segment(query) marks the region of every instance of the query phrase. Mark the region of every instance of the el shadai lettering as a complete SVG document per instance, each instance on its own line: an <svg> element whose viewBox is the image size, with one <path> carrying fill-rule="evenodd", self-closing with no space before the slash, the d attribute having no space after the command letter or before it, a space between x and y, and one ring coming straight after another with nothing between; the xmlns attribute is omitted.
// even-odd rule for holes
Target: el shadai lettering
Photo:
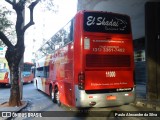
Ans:
<svg viewBox="0 0 160 120"><path fill-rule="evenodd" d="M85 31L94 32L101 32L118 33L122 33L126 34L130 33L129 19L130 18L126 16L122 16L115 14L111 13L105 14L107 13L86 13L84 17L84 29Z"/></svg>
<svg viewBox="0 0 160 120"><path fill-rule="evenodd" d="M88 26L95 25L95 24L98 25L107 26L111 26L118 27L119 26L118 21L114 21L113 18L111 21L107 20L105 19L107 18L99 17L96 19L96 17L90 16L88 18L87 24Z"/></svg>

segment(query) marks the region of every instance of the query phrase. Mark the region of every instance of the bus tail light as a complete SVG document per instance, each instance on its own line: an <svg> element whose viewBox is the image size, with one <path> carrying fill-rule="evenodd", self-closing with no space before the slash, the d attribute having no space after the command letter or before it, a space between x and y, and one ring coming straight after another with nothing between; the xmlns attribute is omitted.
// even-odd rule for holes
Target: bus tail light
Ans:
<svg viewBox="0 0 160 120"><path fill-rule="evenodd" d="M125 96L133 96L133 94L131 93L126 93Z"/></svg>
<svg viewBox="0 0 160 120"><path fill-rule="evenodd" d="M8 79L8 72L6 72L5 75L4 79Z"/></svg>
<svg viewBox="0 0 160 120"><path fill-rule="evenodd" d="M85 82L85 76L83 72L81 72L80 74L79 72L78 79L78 86L79 90L84 90Z"/></svg>

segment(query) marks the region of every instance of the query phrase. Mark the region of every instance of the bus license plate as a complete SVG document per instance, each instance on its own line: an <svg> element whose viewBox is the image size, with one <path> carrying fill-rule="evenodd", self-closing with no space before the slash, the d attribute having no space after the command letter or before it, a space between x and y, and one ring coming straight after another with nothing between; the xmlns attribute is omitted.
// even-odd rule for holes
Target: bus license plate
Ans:
<svg viewBox="0 0 160 120"><path fill-rule="evenodd" d="M109 100L116 100L117 99L116 96L114 96L110 95L112 96L107 96L106 99Z"/></svg>

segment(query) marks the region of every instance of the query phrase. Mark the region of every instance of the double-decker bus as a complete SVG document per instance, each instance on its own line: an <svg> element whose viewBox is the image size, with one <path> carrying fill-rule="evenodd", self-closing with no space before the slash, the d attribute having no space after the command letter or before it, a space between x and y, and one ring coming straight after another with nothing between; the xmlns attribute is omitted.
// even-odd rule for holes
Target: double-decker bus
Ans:
<svg viewBox="0 0 160 120"><path fill-rule="evenodd" d="M4 57L2 58L1 56L0 61L0 86L10 85L9 84L10 82L10 78L9 80L10 76L9 72L10 74L9 70L8 63Z"/></svg>
<svg viewBox="0 0 160 120"><path fill-rule="evenodd" d="M37 52L36 71L36 75L34 80L34 84L36 88L42 91L51 96L52 101L59 104L63 103L65 105L75 107L99 107L114 106L126 104L133 102L135 98L134 73L133 41L132 38L130 18L126 15L108 12L98 11L79 11L71 21L70 21L61 29L46 42Z"/></svg>

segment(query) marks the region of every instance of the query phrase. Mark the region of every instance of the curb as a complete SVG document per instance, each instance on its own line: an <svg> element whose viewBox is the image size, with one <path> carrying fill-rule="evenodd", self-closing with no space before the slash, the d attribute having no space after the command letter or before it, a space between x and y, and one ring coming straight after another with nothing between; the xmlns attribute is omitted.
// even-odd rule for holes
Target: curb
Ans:
<svg viewBox="0 0 160 120"><path fill-rule="evenodd" d="M11 111L18 112L24 108L28 105L28 101L21 101L25 103L23 105L18 107L19 106L11 107L0 107L0 111ZM4 103L0 104L2 105L6 103L5 101Z"/></svg>
<svg viewBox="0 0 160 120"><path fill-rule="evenodd" d="M2 120L7 120L13 118L11 116L12 112L15 112L16 113L20 111L25 108L28 104L28 101L21 101L25 103L23 105L18 107L19 106L11 107L0 107L0 109L1 115L0 116L1 116L3 117L1 117L0 118L1 119L2 118ZM2 105L8 102L5 102L0 105ZM8 112L10 114L8 117ZM4 115L5 116L3 116L3 115Z"/></svg>

